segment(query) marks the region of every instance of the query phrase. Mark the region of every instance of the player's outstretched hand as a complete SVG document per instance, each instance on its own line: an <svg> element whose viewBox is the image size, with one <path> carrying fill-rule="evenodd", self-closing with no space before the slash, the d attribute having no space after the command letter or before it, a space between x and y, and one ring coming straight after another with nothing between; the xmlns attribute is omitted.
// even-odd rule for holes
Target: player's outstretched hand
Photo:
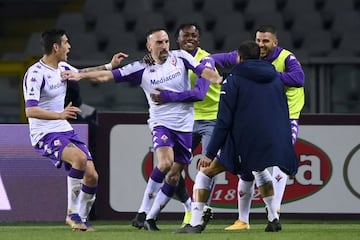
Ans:
<svg viewBox="0 0 360 240"><path fill-rule="evenodd" d="M80 81L81 77L80 79L80 73L74 71L68 70L64 70L66 71L61 72L61 77L63 81L67 80Z"/></svg>
<svg viewBox="0 0 360 240"><path fill-rule="evenodd" d="M111 64L113 68L119 66L122 61L129 56L129 55L125 53L120 52L115 54L114 54L111 61Z"/></svg>
<svg viewBox="0 0 360 240"><path fill-rule="evenodd" d="M212 160L205 156L203 156L200 160L198 164L199 169L200 167L204 168L209 167L212 161Z"/></svg>
<svg viewBox="0 0 360 240"><path fill-rule="evenodd" d="M65 108L63 112L60 113L60 118L64 120L69 119L77 119L77 113L79 113L81 112L80 108L73 106L72 107L72 102L70 102Z"/></svg>
<svg viewBox="0 0 360 240"><path fill-rule="evenodd" d="M154 102L156 103L154 104L160 105L164 103L162 98L161 93L162 89L158 88L155 89L160 92L158 93L150 93L150 96L153 101Z"/></svg>
<svg viewBox="0 0 360 240"><path fill-rule="evenodd" d="M143 58L143 60L146 64L150 66L155 64L155 60L153 58L150 53L147 53Z"/></svg>

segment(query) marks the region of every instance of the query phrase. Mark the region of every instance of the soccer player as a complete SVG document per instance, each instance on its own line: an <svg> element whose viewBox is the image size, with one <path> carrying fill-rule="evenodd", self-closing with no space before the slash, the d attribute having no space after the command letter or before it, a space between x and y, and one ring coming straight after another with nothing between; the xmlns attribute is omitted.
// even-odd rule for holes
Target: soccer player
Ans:
<svg viewBox="0 0 360 240"><path fill-rule="evenodd" d="M304 91L305 76L302 68L299 62L293 53L279 46L278 43L277 32L274 26L268 25L264 25L259 27L256 31L255 41L260 46L260 58L273 64L277 72L280 79L285 86L285 91L287 98L289 110L289 116L291 128L292 143L295 144L298 134L298 123L301 111L303 108L305 100ZM251 202L254 190L254 178L250 172L239 177L238 188L238 219L231 225L224 229L229 230L234 230L249 229L249 218ZM274 165L272 173L274 189L275 193L274 198L277 211L280 212L280 208L288 176L276 166Z"/></svg>
<svg viewBox="0 0 360 240"><path fill-rule="evenodd" d="M158 214L174 194L181 172L186 164L189 164L191 160L191 140L193 125L193 107L192 103L170 103L159 105L152 101L151 96L152 93L157 93L159 89L165 89L177 91L184 91L190 89L190 82L188 76L188 69L193 71L200 77L204 77L200 81L207 79L217 84L223 80L215 71L196 61L191 55L186 52L181 50L169 51L169 38L166 30L159 28L150 30L147 34L147 48L156 64L151 66L142 61L138 61L120 68L109 71L82 72L64 71L62 75L64 79L77 80L87 78L92 80L101 82L108 81L115 79L116 82L123 82L128 81L140 85L143 89L148 100L150 117L148 121L153 137L153 146L156 152L158 159L157 165L153 170L146 187L141 205L138 211L136 218L145 217L143 213L146 213L146 219L144 223L144 229L152 231L157 231L156 220ZM118 54L119 58L123 58L128 55L123 54ZM152 198L155 201L151 204Z"/></svg>
<svg viewBox="0 0 360 240"><path fill-rule="evenodd" d="M221 85L217 84L211 84L207 81L204 86L200 87L196 81L198 76L190 70L189 75L191 82L192 91L183 92L179 93L161 89L159 94L153 94L153 100L159 103L177 102L181 101L188 102L194 101L194 123L192 139L192 149L195 149L201 141L202 145L202 154L204 154L214 128L217 116ZM202 30L198 24L194 23L184 23L179 25L179 26L175 32L175 37L180 49L184 50L191 54L196 60L200 61L210 55L210 53L200 47L201 36ZM190 197L186 188L185 181L182 176L180 176L179 183L175 193L175 198L182 202L185 209L185 213L182 224L184 225L188 224L191 218L191 206L192 198ZM211 209L206 207L204 212L207 212L207 217L211 217ZM211 189L214 190L215 180L215 176L211 185ZM207 204L210 204L212 194L211 193Z"/></svg>
<svg viewBox="0 0 360 240"><path fill-rule="evenodd" d="M259 60L260 54L259 46L254 41L248 41L240 44L238 51L237 64L222 84L218 116L214 131L204 157L200 160L200 164L203 168L197 174L194 186L194 200L192 208L192 217L189 224L177 230L177 233L201 233L204 229L202 218L202 209L209 194L209 188L212 177L224 171L228 171L234 174L242 174L242 172L254 172L257 184L262 188L261 194L268 208L268 224L264 231L276 231L279 223L278 216L273 200L273 187L270 173L263 170L271 166L279 166L288 174L292 175L296 174L298 168L296 155L291 142L290 125L288 119L288 108L283 85L271 64L265 61ZM219 156L217 155L221 149Z"/></svg>
<svg viewBox="0 0 360 240"><path fill-rule="evenodd" d="M25 111L29 124L31 144L39 154L50 159L53 164L58 168L64 167L68 171L67 184L68 191L67 196L68 209L67 210L66 222L73 230L90 231L94 229L88 220L88 216L96 197L96 193L98 181L98 174L94 166L91 155L88 148L73 129L68 120L77 119L80 109L77 107L73 106L71 102L64 106L67 83L60 77L60 72L67 69L78 70L66 62L70 51L71 45L64 29L51 29L43 31L41 41L44 53L41 59L33 65L29 67L24 77L23 84L23 91L25 103ZM95 67L83 69L82 71L90 71L102 69L106 69L104 65Z"/></svg>

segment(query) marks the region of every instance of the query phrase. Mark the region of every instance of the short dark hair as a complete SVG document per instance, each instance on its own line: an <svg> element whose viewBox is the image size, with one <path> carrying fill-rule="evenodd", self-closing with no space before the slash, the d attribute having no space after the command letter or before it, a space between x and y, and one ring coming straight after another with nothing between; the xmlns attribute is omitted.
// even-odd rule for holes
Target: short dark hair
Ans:
<svg viewBox="0 0 360 240"><path fill-rule="evenodd" d="M260 48L256 42L254 41L245 41L241 43L238 49L238 54L243 60L252 59L259 59L260 57Z"/></svg>
<svg viewBox="0 0 360 240"><path fill-rule="evenodd" d="M259 27L256 31L257 32L266 33L264 32L269 32L273 34L273 35L277 35L277 31L275 27L272 25L263 25Z"/></svg>
<svg viewBox="0 0 360 240"><path fill-rule="evenodd" d="M175 39L177 39L179 36L180 31L184 29L186 27L191 27L191 26L195 27L198 30L200 37L202 33L202 30L200 26L196 23L195 22L191 22L189 23L183 23L179 25L174 34Z"/></svg>
<svg viewBox="0 0 360 240"><path fill-rule="evenodd" d="M61 44L61 37L66 34L66 31L64 29L52 28L54 29L49 29L42 32L40 42L44 53L46 54L50 54L52 50L53 46L54 43Z"/></svg>

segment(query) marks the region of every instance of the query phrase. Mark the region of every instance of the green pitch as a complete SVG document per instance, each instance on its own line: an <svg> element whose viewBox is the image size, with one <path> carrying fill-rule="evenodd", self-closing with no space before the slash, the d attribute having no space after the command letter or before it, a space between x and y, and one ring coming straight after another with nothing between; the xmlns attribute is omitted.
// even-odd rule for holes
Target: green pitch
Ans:
<svg viewBox="0 0 360 240"><path fill-rule="evenodd" d="M233 222L229 221L219 220L212 220L208 225L205 231L200 234L174 234L173 231L179 228L179 221L158 221L159 232L149 232L142 229L138 230L130 226L130 222L120 221L94 221L92 222L97 231L93 232L72 232L69 227L62 223L0 223L0 239L3 240L63 240L71 239L80 240L136 240L189 240L233 240L272 240L307 240L311 239L318 240L360 239L360 221L341 221L337 222L333 221L302 221L286 220L282 220L283 229L281 232L271 233L264 232L265 221L257 220L251 221L251 230L235 231L225 231L224 228Z"/></svg>

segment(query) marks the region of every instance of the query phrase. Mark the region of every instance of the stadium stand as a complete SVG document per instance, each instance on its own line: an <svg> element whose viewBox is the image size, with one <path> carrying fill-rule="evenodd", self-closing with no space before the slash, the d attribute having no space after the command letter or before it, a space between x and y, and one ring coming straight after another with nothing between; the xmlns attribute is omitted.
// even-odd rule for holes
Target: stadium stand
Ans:
<svg viewBox="0 0 360 240"><path fill-rule="evenodd" d="M56 21L56 27L66 29L67 32L71 34L76 33L85 33L86 31L86 25L84 17L82 13L74 13L64 12L66 13L61 13L58 17Z"/></svg>
<svg viewBox="0 0 360 240"><path fill-rule="evenodd" d="M185 0L181 1L159 0L79 0L75 1L65 0L38 0L34 1L18 0L5 0L0 2L0 35L2 43L0 47L1 60L6 61L20 60L38 56L42 54L39 44L40 32L45 28L56 26L65 28L69 34L72 50L69 57L76 62L94 59L98 62L109 61L113 54L119 50L130 54L129 59L125 60L124 64L136 59L141 59L146 52L145 45L145 33L149 27L162 26L169 30L172 47L176 47L173 35L176 27L182 22L196 22L203 28L202 47L211 52L220 52L235 49L240 40L254 39L254 29L263 24L272 24L277 27L280 45L294 52L299 59L306 64L313 58L323 57L333 59L352 59L360 56L360 48L356 43L360 41L360 35L357 30L360 29L360 0L324 0L304 1L282 0L228 0L224 1L212 0ZM142 101L131 102L131 96L141 96L137 88L123 85L119 91L130 99L121 98L110 88L91 85L84 87L85 98L89 98L101 89L102 96L92 102L101 109L128 109L127 104L135 104L137 109L146 109L144 98L136 97ZM331 91L336 99L342 98L350 100L354 103L357 95L353 82L343 88L352 88L350 95L336 83ZM337 105L330 111L347 111L351 109L344 104ZM335 78L339 77L344 69L335 71ZM355 75L345 75L346 78L356 79ZM4 84L4 94L13 90L6 91L8 84ZM309 70L309 76L313 77L315 74ZM360 111L359 107L353 107L353 110ZM39 11L45 7L47 12Z"/></svg>

